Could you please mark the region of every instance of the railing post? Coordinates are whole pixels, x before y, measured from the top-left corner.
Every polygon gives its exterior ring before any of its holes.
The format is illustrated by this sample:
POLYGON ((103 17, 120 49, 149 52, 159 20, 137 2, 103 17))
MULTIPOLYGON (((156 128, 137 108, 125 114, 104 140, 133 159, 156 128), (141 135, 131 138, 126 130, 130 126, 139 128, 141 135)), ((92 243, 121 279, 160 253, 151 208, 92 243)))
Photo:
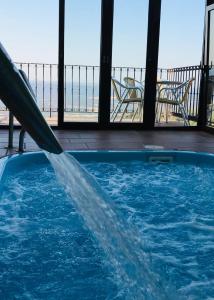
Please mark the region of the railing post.
POLYGON ((13 141, 14 125, 14 119, 13 115, 11 111, 9 111, 9 126, 8 141, 8 149, 12 149, 13 147, 13 141))

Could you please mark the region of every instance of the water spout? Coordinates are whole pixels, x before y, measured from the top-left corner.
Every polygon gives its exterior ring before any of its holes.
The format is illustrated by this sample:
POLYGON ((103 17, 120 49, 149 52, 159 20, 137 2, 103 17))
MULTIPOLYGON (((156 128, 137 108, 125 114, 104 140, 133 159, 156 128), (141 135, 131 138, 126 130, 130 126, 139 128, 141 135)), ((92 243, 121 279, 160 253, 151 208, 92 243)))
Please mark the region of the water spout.
POLYGON ((0 42, 0 98, 6 106, 13 114, 27 132, 28 132, 38 145, 41 148, 49 152, 57 154, 63 152, 63 150, 56 138, 53 132, 46 122, 35 101, 35 97, 29 87, 24 80, 19 71, 14 64, 8 54, 0 42))

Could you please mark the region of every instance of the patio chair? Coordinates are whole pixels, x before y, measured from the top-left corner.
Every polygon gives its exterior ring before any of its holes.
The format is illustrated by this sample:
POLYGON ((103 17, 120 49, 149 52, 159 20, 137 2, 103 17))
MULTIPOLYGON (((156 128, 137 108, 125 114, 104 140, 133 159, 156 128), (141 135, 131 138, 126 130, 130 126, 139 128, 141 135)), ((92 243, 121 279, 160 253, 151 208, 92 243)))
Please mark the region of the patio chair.
POLYGON ((192 84, 195 79, 193 78, 192 78, 177 86, 169 87, 164 86, 162 87, 158 90, 156 106, 156 121, 159 122, 161 117, 162 109, 163 104, 165 104, 166 116, 166 122, 168 122, 168 105, 172 105, 178 107, 178 111, 179 111, 183 119, 185 127, 190 125, 188 117, 188 114, 186 110, 186 107, 188 99, 189 92, 192 84), (159 119, 158 116, 158 107, 160 103, 161 107, 159 115, 159 119))
POLYGON ((113 121, 114 122, 118 114, 121 110, 123 105, 124 107, 122 114, 119 121, 121 122, 123 120, 125 113, 127 110, 129 105, 137 103, 138 107, 132 118, 132 122, 133 122, 136 116, 136 112, 137 112, 139 113, 139 121, 141 121, 142 116, 143 100, 142 89, 138 87, 132 86, 134 87, 129 87, 123 84, 117 80, 113 78, 112 79, 112 84, 115 95, 118 101, 118 102, 112 113, 111 117, 111 121, 113 121))
MULTIPOLYGON (((124 79, 123 79, 125 83, 128 88, 134 87, 138 87, 141 91, 141 95, 145 94, 144 93, 144 87, 143 83, 139 81, 134 78, 130 77, 124 77, 124 79)), ((138 91, 133 89, 129 91, 129 94, 130 98, 138 98, 138 91)), ((138 112, 139 114, 139 119, 140 117, 140 113, 142 113, 142 110, 140 110, 140 106, 134 113, 133 118, 134 120, 137 114, 138 112)), ((139 106, 141 105, 140 103, 139 106)))
POLYGON ((141 89, 143 92, 144 90, 144 86, 143 82, 141 82, 135 79, 136 78, 128 77, 124 77, 124 79, 123 79, 127 87, 137 87, 141 89))

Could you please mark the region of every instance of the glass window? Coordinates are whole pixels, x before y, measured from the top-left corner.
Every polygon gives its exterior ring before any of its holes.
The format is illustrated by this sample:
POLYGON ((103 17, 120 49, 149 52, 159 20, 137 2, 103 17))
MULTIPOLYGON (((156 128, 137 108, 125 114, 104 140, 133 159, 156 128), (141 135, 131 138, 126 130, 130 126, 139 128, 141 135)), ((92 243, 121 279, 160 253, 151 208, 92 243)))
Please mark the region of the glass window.
POLYGON ((95 0, 91 1, 85 0, 77 0, 73 1, 67 0, 65 3, 65 71, 64 75, 65 80, 64 103, 64 122, 98 122, 99 90, 100 38, 101 16, 101 0, 95 0))
POLYGON ((197 125, 198 109, 200 85, 200 64, 202 56, 203 29, 204 27, 204 13, 205 9, 204 0, 162 0, 162 10, 160 32, 159 59, 159 65, 157 77, 157 91, 156 114, 156 126, 192 126, 197 125))
POLYGON ((147 25, 148 21, 148 0, 139 1, 135 0, 131 1, 127 0, 116 0, 114 10, 114 22, 113 39, 112 68, 111 116, 111 122, 143 122, 143 109, 144 87, 145 70, 146 60, 147 25))
MULTIPOLYGON (((58 101, 57 88, 58 38, 58 0, 21 0, 17 1, 11 0, 0 0, 0 30, 1 42, 8 52, 12 59, 16 64, 18 68, 23 69, 28 77, 37 98, 37 102, 39 107, 50 124, 57 124, 57 117, 58 101)), ((8 111, 6 111, 4 106, 0 101, 0 124, 8 124, 8 111)))

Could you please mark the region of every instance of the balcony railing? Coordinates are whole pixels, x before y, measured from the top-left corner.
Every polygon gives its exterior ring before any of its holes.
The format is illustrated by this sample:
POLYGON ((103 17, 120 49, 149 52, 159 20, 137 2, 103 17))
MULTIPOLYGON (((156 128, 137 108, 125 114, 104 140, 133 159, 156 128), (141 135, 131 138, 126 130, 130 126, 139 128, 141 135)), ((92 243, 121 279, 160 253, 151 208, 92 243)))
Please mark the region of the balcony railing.
MULTIPOLYGON (((97 66, 73 65, 65 65, 64 71, 65 81, 64 92, 65 96, 64 101, 64 111, 72 113, 98 113, 99 93, 99 72, 100 68, 97 66)), ((57 92, 58 64, 30 63, 16 63, 17 67, 25 72, 31 84, 37 99, 37 103, 41 111, 45 113, 50 120, 58 110, 58 94, 57 92)), ((189 93, 189 100, 187 106, 187 111, 190 119, 197 121, 199 97, 200 85, 201 70, 200 66, 189 66, 189 67, 166 69, 158 69, 157 79, 173 80, 182 82, 194 77, 195 79, 189 93)), ((123 82, 123 77, 131 77, 136 79, 139 81, 144 81, 145 75, 145 68, 123 67, 112 67, 112 76, 123 82)), ((112 89, 111 104, 111 109, 112 111, 117 103, 116 98, 112 89)), ((0 111, 5 111, 6 107, 0 102, 0 111)), ((172 113, 179 115, 176 107, 174 107, 172 113)))
MULTIPOLYGON (((179 68, 167 69, 167 80, 169 80, 183 82, 189 79, 193 78, 195 79, 192 84, 188 97, 187 107, 186 107, 189 118, 193 120, 197 121, 199 102, 200 87, 201 77, 201 66, 199 65, 197 66, 191 66, 179 68)), ((178 108, 177 106, 173 108, 173 113, 178 116, 178 108)))

